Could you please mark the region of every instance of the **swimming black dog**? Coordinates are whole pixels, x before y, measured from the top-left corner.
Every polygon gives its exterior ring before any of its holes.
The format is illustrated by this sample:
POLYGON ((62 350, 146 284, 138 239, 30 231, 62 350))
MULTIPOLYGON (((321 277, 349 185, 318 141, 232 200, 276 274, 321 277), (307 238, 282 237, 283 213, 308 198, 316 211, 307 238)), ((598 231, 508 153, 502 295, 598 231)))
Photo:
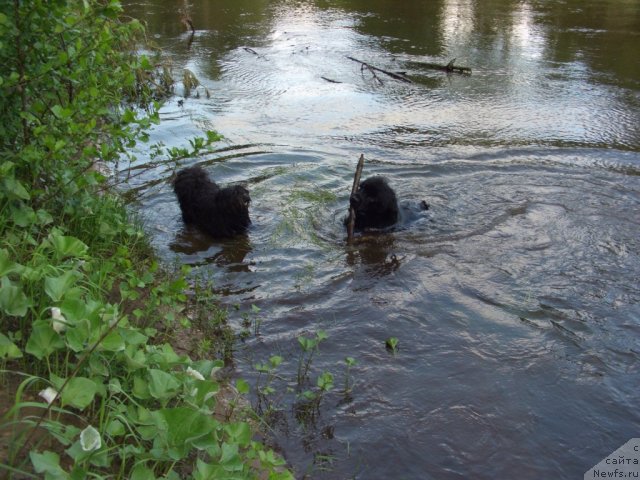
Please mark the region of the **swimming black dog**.
POLYGON ((183 221, 187 224, 193 225, 202 231, 215 238, 225 238, 245 233, 251 223, 249 215, 249 205, 251 200, 247 189, 239 185, 221 188, 214 182, 210 180, 207 174, 201 167, 196 166, 180 170, 177 174, 173 187, 181 209, 183 221))
MULTIPOLYGON (((381 229, 397 224, 399 212, 397 198, 395 192, 389 185, 386 179, 381 176, 373 176, 361 182, 357 191, 350 196, 350 207, 354 209, 355 213, 355 230, 363 230, 372 228, 381 229)), ((349 224, 347 219, 344 224, 349 224)))

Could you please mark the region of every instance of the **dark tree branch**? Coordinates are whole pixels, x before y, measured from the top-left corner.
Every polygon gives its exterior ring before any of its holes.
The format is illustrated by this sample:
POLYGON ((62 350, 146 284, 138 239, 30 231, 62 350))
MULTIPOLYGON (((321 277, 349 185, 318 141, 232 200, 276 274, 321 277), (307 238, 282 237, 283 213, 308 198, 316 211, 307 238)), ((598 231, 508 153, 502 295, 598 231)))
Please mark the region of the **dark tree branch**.
POLYGON ((349 56, 345 57, 360 64, 364 67, 361 68, 368 68, 371 72, 377 71, 385 74, 397 80, 407 83, 413 83, 412 80, 407 77, 403 74, 391 72, 371 65, 367 63, 349 56))
MULTIPOLYGON (((365 155, 361 154, 355 171, 354 180, 352 188, 351 195, 355 194, 359 188, 361 174, 363 169, 364 163, 364 156, 365 155)), ((352 243, 355 224, 355 211, 351 206, 349 210, 348 227, 348 237, 347 239, 348 243, 352 243)))

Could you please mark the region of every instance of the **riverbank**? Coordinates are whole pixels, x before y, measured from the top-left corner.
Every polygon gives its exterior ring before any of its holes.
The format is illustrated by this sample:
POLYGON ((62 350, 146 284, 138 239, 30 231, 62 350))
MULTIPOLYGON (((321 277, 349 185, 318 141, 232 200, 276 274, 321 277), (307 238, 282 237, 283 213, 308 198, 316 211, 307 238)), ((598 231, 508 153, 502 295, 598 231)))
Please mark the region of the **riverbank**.
POLYGON ((3 114, 0 166, 0 351, 3 389, 0 430, 0 469, 11 478, 145 478, 293 478, 282 467, 284 462, 254 439, 254 431, 240 397, 249 387, 241 380, 233 390, 215 377, 230 349, 225 312, 196 294, 202 286, 187 283, 187 268, 171 273, 160 267, 140 225, 131 216, 96 163, 107 165, 123 158, 135 143, 147 140, 146 130, 157 120, 158 101, 169 91, 156 59, 136 53, 145 33, 139 21, 122 21, 118 2, 56 3, 36 1, 19 3, 0 15, 0 36, 3 40, 0 108, 3 114), (184 349, 179 339, 198 329, 209 341, 184 349))

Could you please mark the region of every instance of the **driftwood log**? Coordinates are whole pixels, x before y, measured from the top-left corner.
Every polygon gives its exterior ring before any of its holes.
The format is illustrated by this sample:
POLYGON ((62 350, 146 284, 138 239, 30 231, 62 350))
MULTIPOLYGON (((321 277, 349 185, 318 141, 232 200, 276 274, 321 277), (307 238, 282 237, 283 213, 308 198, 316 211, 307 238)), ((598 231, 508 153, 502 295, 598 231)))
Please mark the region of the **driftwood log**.
MULTIPOLYGON (((364 164, 364 156, 365 155, 361 154, 355 171, 354 180, 352 188, 351 195, 355 194, 359 188, 360 183, 360 179, 364 164)), ((349 210, 348 223, 347 221, 348 229, 348 235, 347 239, 348 243, 352 242, 353 238, 355 223, 355 216, 356 218, 355 210, 350 206, 349 210)))

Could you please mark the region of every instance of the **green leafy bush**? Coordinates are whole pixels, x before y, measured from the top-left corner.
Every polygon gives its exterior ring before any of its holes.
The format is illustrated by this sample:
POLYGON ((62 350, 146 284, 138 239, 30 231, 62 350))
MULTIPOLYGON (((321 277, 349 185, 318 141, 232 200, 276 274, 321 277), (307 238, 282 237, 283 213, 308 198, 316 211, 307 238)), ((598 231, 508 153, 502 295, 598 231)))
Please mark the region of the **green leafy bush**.
POLYGON ((185 276, 167 276, 157 267, 140 227, 130 223, 122 201, 110 193, 96 164, 119 161, 136 142, 146 140, 146 131, 158 118, 156 100, 167 92, 158 80, 157 60, 136 53, 145 29, 136 21, 122 22, 118 1, 0 0, 0 109, 3 120, 0 124, 0 357, 4 392, 13 390, 13 399, 1 421, 1 439, 10 438, 8 458, 0 458, 2 475, 52 479, 81 478, 258 478, 292 478, 280 459, 253 440, 253 431, 247 422, 237 418, 226 421, 217 418, 220 385, 212 375, 223 363, 215 358, 196 361, 175 352, 161 334, 168 324, 179 319, 188 324, 185 276))

